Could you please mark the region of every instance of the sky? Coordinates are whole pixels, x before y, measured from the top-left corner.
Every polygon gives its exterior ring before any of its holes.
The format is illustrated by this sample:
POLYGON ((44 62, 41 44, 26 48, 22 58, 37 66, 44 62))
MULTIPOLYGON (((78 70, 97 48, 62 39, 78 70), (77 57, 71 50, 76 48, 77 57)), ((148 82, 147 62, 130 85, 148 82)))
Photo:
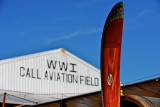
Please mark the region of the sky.
MULTIPOLYGON (((106 18, 112 8, 120 0, 0 0, 0 60, 15 57, 56 49, 63 48, 73 54, 80 58, 99 69, 100 69, 100 53, 102 32, 106 18)), ((160 3, 158 0, 124 0, 125 7, 124 16, 124 22, 122 43, 121 62, 121 82, 125 83, 142 78, 157 74, 159 74, 151 78, 160 76, 160 3)))

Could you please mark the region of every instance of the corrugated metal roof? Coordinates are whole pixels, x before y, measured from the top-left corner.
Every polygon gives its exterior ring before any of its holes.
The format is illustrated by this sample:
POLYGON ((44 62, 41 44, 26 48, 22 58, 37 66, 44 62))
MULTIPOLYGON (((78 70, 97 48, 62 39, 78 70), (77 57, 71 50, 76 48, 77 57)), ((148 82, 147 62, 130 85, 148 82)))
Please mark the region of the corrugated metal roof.
POLYGON ((62 53, 66 54, 70 56, 84 64, 87 65, 87 66, 92 68, 92 66, 95 70, 99 71, 99 69, 98 69, 85 61, 74 55, 66 50, 62 48, 58 48, 60 49, 51 50, 37 53, 30 54, 28 55, 20 56, 12 58, 4 59, 5 60, 0 60, 0 64, 1 64, 14 61, 26 59, 36 57, 50 54, 59 53, 59 52, 62 53))

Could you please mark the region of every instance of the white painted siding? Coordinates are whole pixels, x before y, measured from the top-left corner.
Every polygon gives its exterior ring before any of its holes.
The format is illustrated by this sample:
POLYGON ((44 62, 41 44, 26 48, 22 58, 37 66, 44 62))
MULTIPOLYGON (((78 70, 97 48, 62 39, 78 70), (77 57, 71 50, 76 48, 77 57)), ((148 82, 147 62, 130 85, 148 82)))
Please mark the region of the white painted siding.
POLYGON ((58 49, 56 50, 48 51, 19 57, 3 60, 0 61, 0 90, 2 90, 20 92, 46 95, 49 94, 54 94, 62 96, 62 94, 63 94, 67 95, 62 97, 70 96, 78 94, 91 92, 101 90, 100 72, 99 70, 89 64, 63 49, 58 49), (64 62, 66 68, 66 72, 64 68, 61 71, 61 67, 64 62), (52 68, 54 67, 49 65, 52 64, 56 67, 52 68), (58 76, 58 74, 60 76, 60 80, 58 76), (52 76, 52 81, 51 79, 52 76))

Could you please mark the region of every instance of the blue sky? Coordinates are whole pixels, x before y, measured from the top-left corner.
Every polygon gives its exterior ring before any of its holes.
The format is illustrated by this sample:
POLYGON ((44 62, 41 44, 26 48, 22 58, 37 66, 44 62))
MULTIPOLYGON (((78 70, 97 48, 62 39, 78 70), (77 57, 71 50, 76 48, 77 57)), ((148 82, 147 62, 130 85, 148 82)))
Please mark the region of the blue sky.
MULTIPOLYGON (((77 56, 96 67, 100 69, 100 51, 101 37, 105 21, 108 14, 111 9, 119 0, 56 0, 0 0, 0 60, 29 54, 62 48, 63 48, 77 56)), ((125 4, 124 20, 123 39, 122 45, 121 64, 121 80, 123 83, 141 78, 152 75, 160 73, 160 2, 157 0, 149 0, 145 1, 141 0, 124 0, 125 4)))

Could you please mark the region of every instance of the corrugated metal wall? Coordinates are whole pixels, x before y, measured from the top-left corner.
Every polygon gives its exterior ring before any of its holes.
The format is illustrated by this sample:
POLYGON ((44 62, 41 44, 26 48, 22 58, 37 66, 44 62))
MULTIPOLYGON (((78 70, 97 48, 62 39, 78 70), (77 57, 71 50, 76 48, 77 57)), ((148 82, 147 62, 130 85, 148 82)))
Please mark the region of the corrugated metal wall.
POLYGON ((30 55, 14 58, 0 61, 0 89, 2 90, 6 90, 20 92, 39 94, 53 94, 60 95, 65 94, 70 96, 71 95, 75 94, 86 93, 96 91, 101 89, 100 73, 99 70, 73 55, 68 52, 63 50, 64 49, 59 49, 57 50, 49 51, 30 55))

